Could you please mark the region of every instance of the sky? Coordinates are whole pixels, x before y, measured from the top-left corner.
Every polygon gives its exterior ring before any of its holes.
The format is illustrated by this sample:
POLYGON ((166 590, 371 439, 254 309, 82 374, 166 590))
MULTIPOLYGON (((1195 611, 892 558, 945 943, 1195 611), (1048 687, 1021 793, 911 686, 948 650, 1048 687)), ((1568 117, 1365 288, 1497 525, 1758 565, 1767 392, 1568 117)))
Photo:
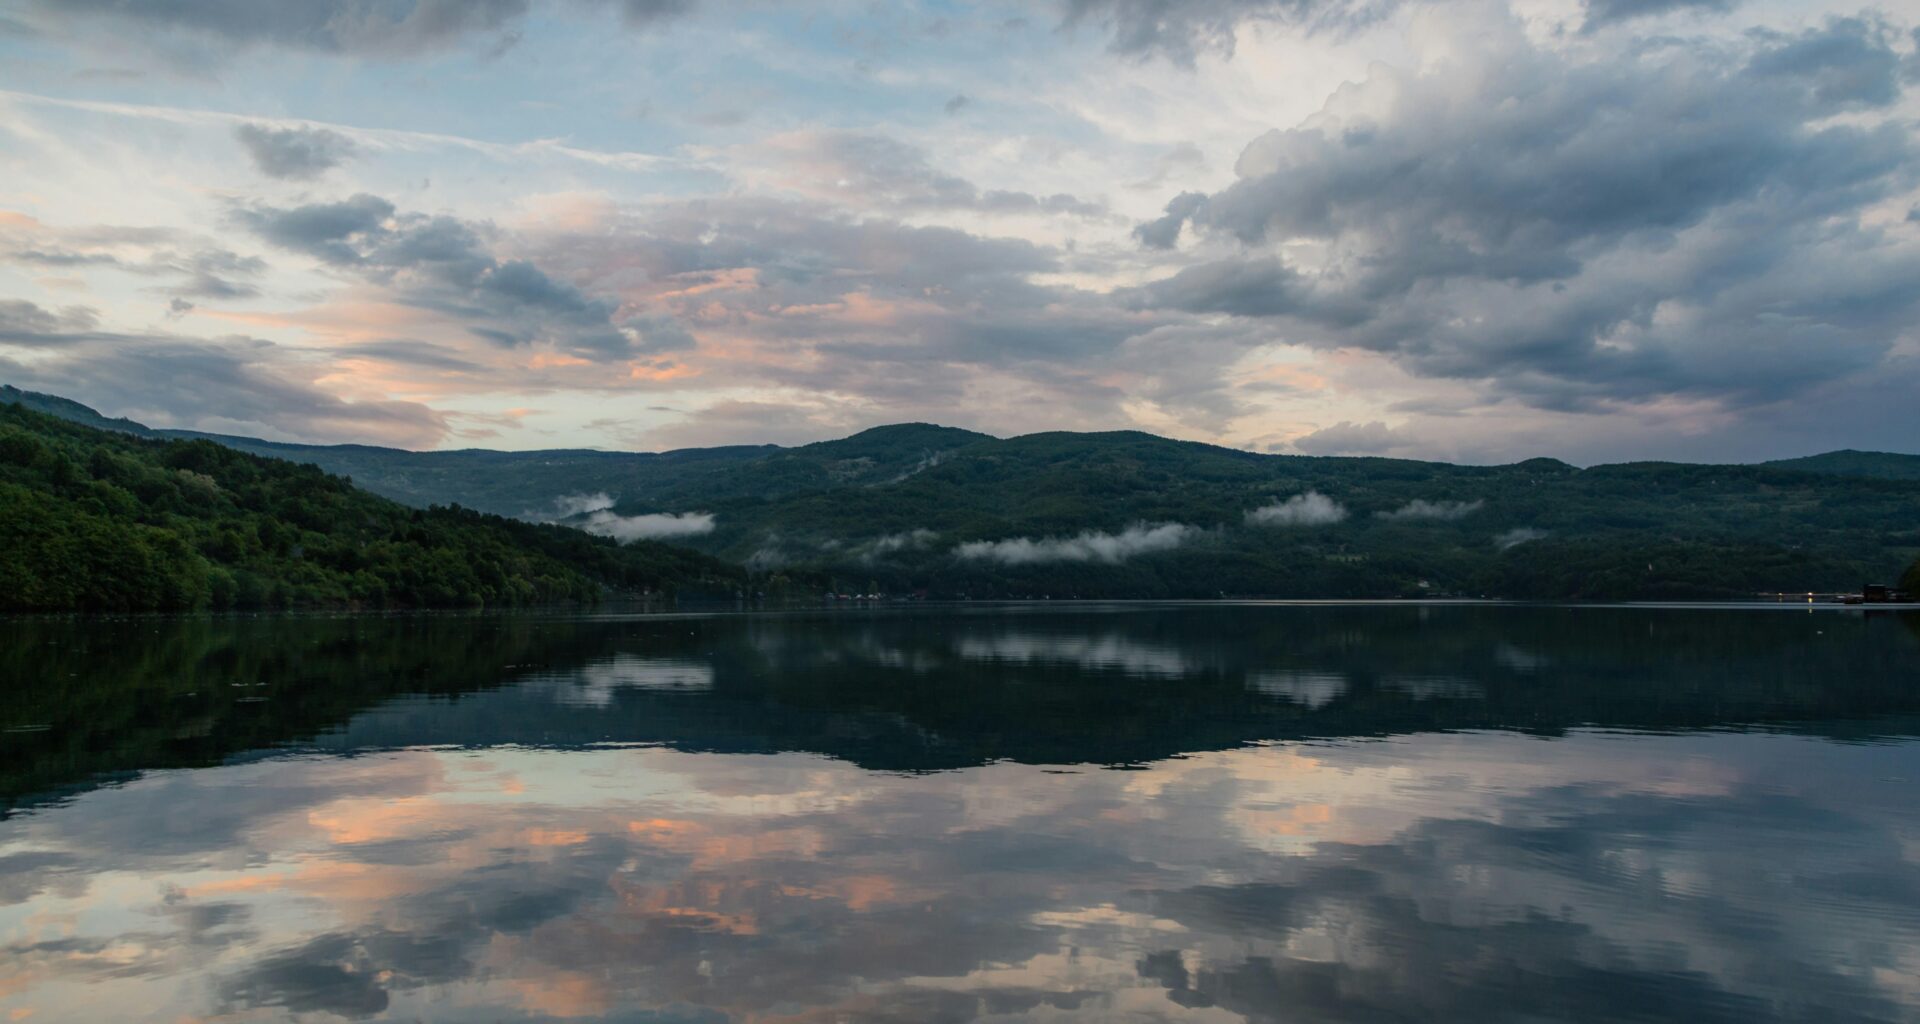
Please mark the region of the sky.
POLYGON ((635 448, 819 441, 888 422, 929 421, 1006 436, 1037 431, 1134 429, 1260 451, 1503 462, 1544 455, 1581 463, 1633 460, 1752 461, 1843 448, 1920 451, 1920 2, 1797 0, 1060 0, 996 3, 716 0, 6 0, 0 3, 0 380, 161 427, 412 448, 635 448))

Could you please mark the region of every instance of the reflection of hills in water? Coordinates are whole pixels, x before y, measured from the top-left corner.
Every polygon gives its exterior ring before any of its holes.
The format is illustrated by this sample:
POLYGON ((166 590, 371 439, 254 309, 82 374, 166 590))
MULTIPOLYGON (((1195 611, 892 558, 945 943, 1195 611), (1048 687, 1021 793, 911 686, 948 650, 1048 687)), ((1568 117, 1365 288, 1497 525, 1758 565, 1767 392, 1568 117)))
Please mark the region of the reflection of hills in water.
POLYGON ((917 609, 886 613, 619 619, 477 617, 25 620, 3 624, 0 783, 11 801, 105 773, 212 763, 251 751, 307 742, 335 751, 417 745, 654 743, 706 752, 814 751, 885 771, 942 769, 991 762, 1126 764, 1270 739, 1380 735, 1442 729, 1508 729, 1547 734, 1584 726, 1653 730, 1766 727, 1848 737, 1920 733, 1920 649, 1910 620, 1822 611, 1454 606, 1225 606, 1103 609, 917 609))

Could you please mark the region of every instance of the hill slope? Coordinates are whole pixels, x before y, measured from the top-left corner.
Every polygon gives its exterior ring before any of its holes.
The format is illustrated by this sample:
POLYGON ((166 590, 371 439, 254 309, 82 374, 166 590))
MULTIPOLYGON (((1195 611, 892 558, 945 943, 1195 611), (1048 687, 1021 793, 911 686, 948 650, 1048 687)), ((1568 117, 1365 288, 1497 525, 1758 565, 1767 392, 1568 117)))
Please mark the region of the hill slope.
POLYGON ((1812 456, 1762 463, 1767 467, 1833 475, 1871 477, 1886 479, 1920 480, 1920 455, 1850 450, 1841 450, 1812 456))
POLYGON ((520 522, 457 508, 411 509, 364 492, 310 465, 255 456, 204 440, 156 440, 80 425, 11 404, 0 406, 0 610, 140 610, 245 607, 396 607, 509 605, 598 598, 607 588, 667 590, 683 586, 732 590, 745 581, 743 573, 710 557, 660 544, 619 545, 569 529, 520 522))
POLYGON ((1132 432, 1037 434, 1006 439, 925 424, 902 424, 808 446, 701 449, 656 454, 585 452, 412 452, 352 446, 294 446, 224 437, 226 444, 314 462, 412 504, 454 501, 506 514, 558 519, 623 536, 649 536, 670 516, 700 514, 698 522, 669 521, 683 544, 769 572, 824 574, 841 590, 925 591, 934 596, 1212 597, 1385 597, 1447 594, 1550 599, 1738 598, 1764 591, 1840 590, 1894 577, 1920 553, 1920 481, 1839 470, 1920 457, 1841 453, 1779 465, 1735 466, 1644 463, 1578 468, 1546 458, 1503 466, 1463 466, 1405 460, 1267 455, 1132 432))

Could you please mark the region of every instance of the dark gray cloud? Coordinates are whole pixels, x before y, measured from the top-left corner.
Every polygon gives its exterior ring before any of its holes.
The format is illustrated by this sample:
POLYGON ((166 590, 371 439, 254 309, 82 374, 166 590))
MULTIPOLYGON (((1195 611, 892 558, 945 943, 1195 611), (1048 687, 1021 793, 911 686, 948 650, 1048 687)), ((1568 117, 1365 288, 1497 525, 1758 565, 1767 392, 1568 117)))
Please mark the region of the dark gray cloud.
POLYGON ((1375 21, 1398 6, 1398 0, 1065 0, 1063 20, 1069 28, 1085 23, 1098 24, 1110 33, 1110 48, 1116 53, 1138 57, 1158 56, 1188 67, 1204 52, 1232 56, 1237 26, 1248 21, 1279 23, 1317 30, 1349 28, 1375 21))
POLYGON ((316 937, 298 947, 262 958, 242 976, 228 981, 221 994, 226 1003, 248 1008, 273 1007, 300 1014, 322 1012, 355 1019, 376 1015, 388 1008, 389 995, 379 978, 380 968, 372 962, 364 943, 352 935, 330 934, 316 937))
POLYGON ((1768 36, 1769 47, 1754 57, 1748 71, 1759 78, 1789 80, 1809 90, 1816 105, 1833 108, 1885 106, 1900 98, 1903 60, 1894 48, 1897 35, 1888 25, 1862 18, 1831 19, 1825 26, 1793 36, 1768 36))
POLYGON ((1606 25, 1681 11, 1691 11, 1711 13, 1723 13, 1732 10, 1741 0, 1585 0, 1585 30, 1590 31, 1606 25))
MULTIPOLYGON (((147 47, 175 61, 216 57, 222 48, 260 46, 383 59, 399 59, 449 49, 475 39, 497 50, 517 40, 520 24, 536 5, 532 0, 25 0, 21 31, 103 36, 120 46, 147 47), (181 52, 175 44, 186 41, 199 48, 181 52)), ((617 12, 621 23, 635 30, 648 30, 691 13, 698 0, 546 0, 542 7, 593 14, 610 9, 617 12)))
POLYGON ((358 441, 424 447, 439 440, 449 429, 443 416, 421 404, 402 401, 345 401, 306 382, 317 368, 303 366, 296 352, 262 341, 240 338, 213 343, 166 334, 113 333, 99 330, 90 309, 46 310, 28 301, 0 301, 0 343, 27 348, 58 348, 66 359, 23 362, 0 356, 0 376, 17 385, 60 395, 161 425, 225 432, 247 432, 315 440, 358 441))
POLYGON ((267 270, 263 260, 211 244, 210 240, 167 229, 113 226, 54 228, 33 220, 0 226, 0 261, 41 268, 109 268, 140 276, 176 279, 152 290, 171 295, 213 299, 240 299, 255 297, 259 290, 247 280, 267 270))
POLYGON ((103 27, 125 33, 176 32, 228 44, 268 45, 325 52, 394 57, 447 47, 469 35, 497 33, 528 11, 528 0, 32 0, 30 10, 45 22, 71 29, 103 27))
POLYGON ((236 138, 242 143, 259 172, 273 178, 304 181, 314 179, 353 156, 356 148, 351 140, 338 132, 322 128, 272 128, 256 124, 242 124, 235 129, 236 138))
POLYGON ((87 339, 97 323, 97 314, 92 308, 76 306, 57 311, 44 309, 35 303, 24 300, 0 300, 0 342, 30 347, 50 347, 87 339))
POLYGON ((1185 191, 1167 203, 1165 216, 1139 225, 1134 229, 1133 235, 1144 246, 1155 249, 1171 249, 1176 245, 1183 225, 1195 216, 1208 197, 1203 193, 1185 191))
POLYGON ((637 27, 648 27, 684 16, 692 12, 697 7, 697 0, 618 0, 617 5, 622 17, 629 25, 637 27))
POLYGON ((369 358, 427 369, 464 373, 477 373, 485 369, 481 365, 463 357, 455 351, 444 346, 408 339, 391 339, 358 344, 337 352, 343 358, 369 358))
POLYGON ((944 103, 944 111, 949 115, 956 115, 972 104, 972 100, 964 94, 957 94, 944 103))
POLYGON ((187 254, 161 254, 150 260, 139 272, 178 275, 182 280, 161 289, 171 294, 210 299, 242 299, 256 296, 260 293, 254 285, 234 280, 236 278, 257 276, 266 270, 266 263, 258 257, 241 255, 225 249, 203 249, 187 254))
POLYGON ((258 206, 237 210, 237 220, 267 242, 312 256, 390 291, 398 301, 467 322, 470 333, 504 346, 550 344, 564 352, 595 359, 620 359, 637 352, 634 330, 613 322, 617 304, 589 296, 525 260, 498 260, 490 250, 491 225, 446 216, 403 213, 381 197, 361 193, 342 201, 285 208, 258 206))
POLYGON ((1475 69, 1441 65, 1416 74, 1381 70, 1311 127, 1272 131, 1250 143, 1237 162, 1238 183, 1203 200, 1183 196, 1136 234, 1147 244, 1169 241, 1184 222, 1242 248, 1238 254, 1189 267, 1128 296, 1137 306, 1268 319, 1300 342, 1384 353, 1419 375, 1491 380, 1499 390, 1544 408, 1593 409, 1678 394, 1744 405, 1777 401, 1824 381, 1868 372, 1920 312, 1920 293, 1900 283, 1920 274, 1920 246, 1866 222, 1865 211, 1915 183, 1913 136, 1900 122, 1843 123, 1833 115, 1884 102, 1895 74, 1890 34, 1858 21, 1837 21, 1803 36, 1754 39, 1747 53, 1654 51, 1594 63, 1536 49, 1514 28, 1475 69))
POLYGON ((1757 895, 1746 875, 1772 860, 1810 890, 1861 903, 1906 897, 1917 879, 1878 825, 1804 799, 1740 791, 1706 800, 1641 794, 1610 795, 1571 785, 1532 792, 1499 822, 1427 819, 1383 845, 1323 844, 1307 857, 1286 859, 1265 882, 1160 893, 1155 913, 1208 937, 1217 956, 1191 971, 1179 957, 1143 957, 1139 972, 1174 991, 1185 1006, 1218 1006, 1256 1021, 1553 1019, 1575 1005, 1590 1020, 1789 1021, 1805 1015, 1862 1020, 1901 1019, 1905 995, 1833 960, 1806 954, 1846 920, 1844 914, 1804 923, 1801 933, 1770 913, 1736 909, 1757 895), (1217 940, 1226 936, 1269 949, 1330 920, 1340 921, 1343 949, 1393 952, 1332 959, 1248 956, 1217 940), (1715 881, 1699 888, 1676 886, 1667 871, 1679 849, 1701 852, 1695 867, 1715 881), (1817 841, 1801 849, 1748 842, 1757 819, 1817 841), (1449 901, 1476 900, 1481 913, 1470 923, 1434 909, 1441 892, 1449 901), (1639 920, 1659 940, 1635 942, 1616 925, 1639 920), (1663 955, 1669 941, 1674 951, 1718 950, 1727 960, 1663 955), (1638 857, 1658 883, 1614 865, 1638 857), (1767 996, 1773 987, 1795 994, 1785 1005, 1767 996))

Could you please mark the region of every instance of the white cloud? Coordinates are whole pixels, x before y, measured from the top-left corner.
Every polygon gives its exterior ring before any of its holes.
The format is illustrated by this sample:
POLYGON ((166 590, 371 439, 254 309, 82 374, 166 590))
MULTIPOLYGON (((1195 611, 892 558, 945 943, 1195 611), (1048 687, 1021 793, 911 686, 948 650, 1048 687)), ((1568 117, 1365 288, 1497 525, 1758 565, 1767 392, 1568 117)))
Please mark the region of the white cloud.
POLYGON ((1307 492, 1248 512, 1245 517, 1248 525, 1280 527, 1303 527, 1327 525, 1340 522, 1347 517, 1347 511, 1341 504, 1315 491, 1307 492))
POLYGON ((865 545, 859 556, 863 562, 871 562, 883 556, 910 549, 917 550, 929 547, 939 536, 936 531, 923 528, 880 536, 865 545))
POLYGON ((662 539, 702 535, 711 532, 716 524, 714 514, 700 512, 647 514, 629 517, 602 510, 591 513, 581 527, 587 532, 616 539, 625 542, 641 539, 662 539))
POLYGON ((1520 527, 1501 533, 1494 538, 1493 543, 1500 551, 1505 551, 1519 545, 1544 538, 1549 535, 1547 531, 1529 527, 1520 527))
POLYGON ((561 496, 555 500, 551 517, 555 519, 565 519, 593 512, 610 509, 614 503, 614 497, 604 492, 592 494, 578 494, 561 496))
POLYGON ((611 511, 616 499, 607 492, 566 495, 556 498, 550 511, 543 513, 529 513, 526 517, 546 521, 562 521, 590 533, 626 542, 641 539, 662 539, 703 535, 715 529, 715 515, 703 512, 645 514, 636 516, 622 516, 611 511))
POLYGON ((1169 550, 1182 546, 1201 532, 1198 528, 1184 524, 1169 523, 1157 525, 1139 524, 1115 534, 1088 530, 1072 537, 1021 538, 963 543, 954 550, 961 559, 993 561, 1008 565, 1016 565, 1063 561, 1118 563, 1137 555, 1169 550))
POLYGON ((1430 501, 1423 499, 1415 499, 1397 509, 1375 513, 1378 518, 1389 520, 1417 520, 1422 519, 1445 520, 1458 520, 1479 510, 1484 506, 1484 501, 1478 500, 1469 502, 1448 500, 1430 501))

